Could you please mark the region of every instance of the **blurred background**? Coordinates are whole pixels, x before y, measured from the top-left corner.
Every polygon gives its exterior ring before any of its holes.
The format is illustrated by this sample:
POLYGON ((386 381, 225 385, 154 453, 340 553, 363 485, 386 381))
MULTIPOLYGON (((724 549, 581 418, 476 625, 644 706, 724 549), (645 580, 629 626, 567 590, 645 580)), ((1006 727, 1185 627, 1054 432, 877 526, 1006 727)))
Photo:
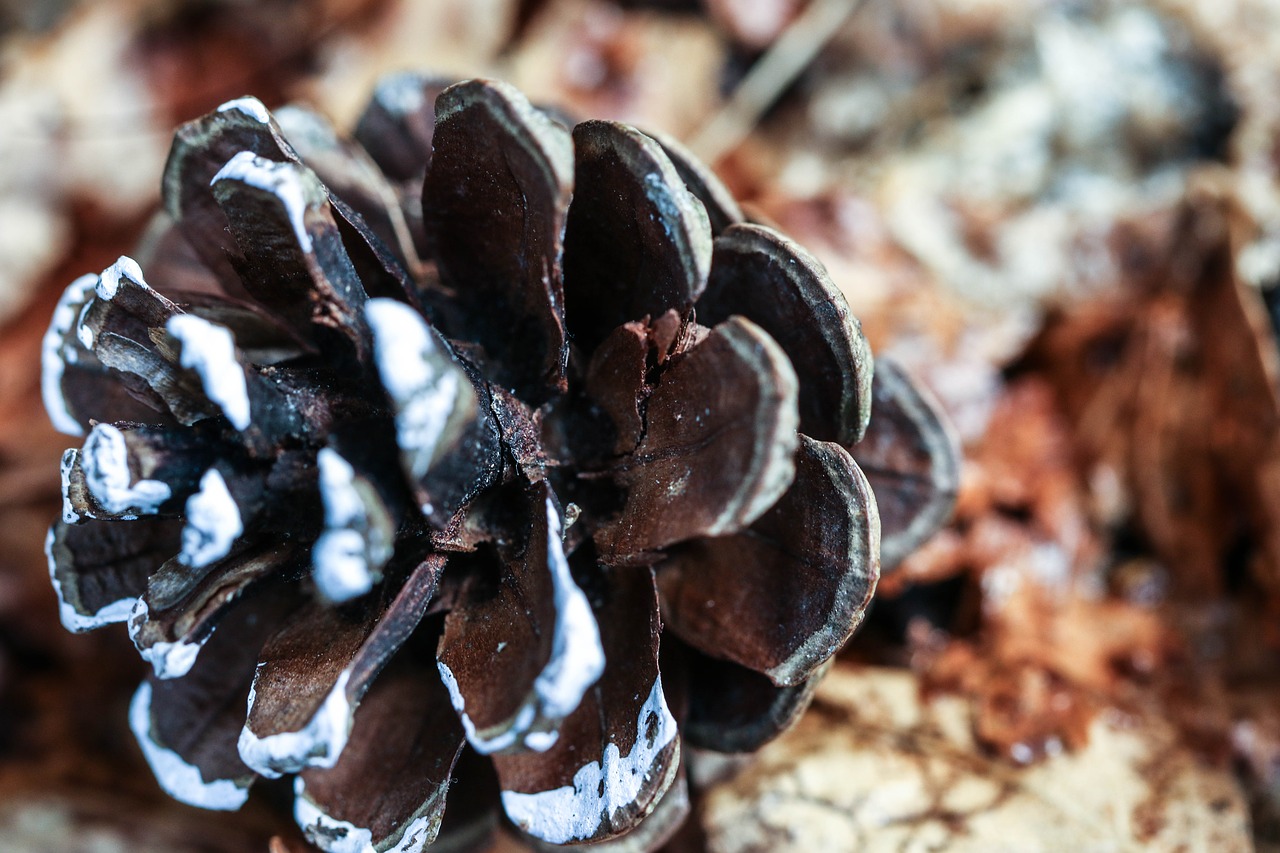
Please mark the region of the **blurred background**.
POLYGON ((61 629, 41 545, 58 506, 58 456, 71 441, 52 432, 39 402, 39 342, 62 287, 131 250, 155 206, 172 127, 238 95, 254 94, 271 106, 306 100, 349 128, 381 74, 404 69, 504 78, 571 116, 616 118, 678 137, 712 165, 741 201, 817 253, 845 294, 877 351, 891 354, 922 378, 953 417, 966 453, 960 502, 950 526, 883 580, 874 610, 797 728, 749 762, 694 760, 700 798, 676 851, 957 850, 1280 850, 1280 277, 1280 2, 1260 0, 291 0, 0 0, 0 849, 7 851, 302 851, 307 849, 268 790, 235 816, 185 809, 159 793, 125 725, 127 701, 142 671, 121 626, 77 637, 61 629))

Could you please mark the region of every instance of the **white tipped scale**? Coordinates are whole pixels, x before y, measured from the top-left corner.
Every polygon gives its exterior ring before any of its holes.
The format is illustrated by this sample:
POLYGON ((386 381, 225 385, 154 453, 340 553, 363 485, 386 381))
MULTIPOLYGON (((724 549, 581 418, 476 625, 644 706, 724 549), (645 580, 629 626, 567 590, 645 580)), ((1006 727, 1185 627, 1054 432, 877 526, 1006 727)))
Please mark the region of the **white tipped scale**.
POLYGON ((564 718, 576 710, 587 690, 598 681, 604 671, 605 659, 598 626, 586 596, 573 579, 563 550, 561 521, 552 501, 548 497, 545 508, 548 522, 548 563, 552 576, 557 617, 551 659, 534 684, 545 717, 564 718))
POLYGON ((406 459, 409 475, 420 480, 450 443, 447 439, 461 417, 470 417, 477 405, 474 388, 420 315, 407 305, 388 298, 374 298, 365 305, 365 316, 373 337, 374 357, 382 385, 394 406, 398 443, 406 459))
POLYGON ((349 822, 329 816, 307 796, 303 779, 297 776, 294 781, 295 802, 294 811, 295 822, 302 829, 308 840, 327 853, 419 853, 437 836, 439 819, 424 815, 412 819, 403 829, 398 840, 394 845, 380 849, 374 843, 371 830, 358 827, 349 822))
POLYGON ((149 618, 149 607, 144 599, 140 598, 135 601, 128 619, 128 633, 143 659, 150 663, 157 678, 164 680, 181 677, 189 673, 195 662, 201 649, 212 635, 213 629, 197 642, 188 642, 181 640, 173 642, 157 642, 145 648, 139 645, 137 636, 139 631, 149 618))
POLYGON ((553 502, 548 497, 545 507, 548 524, 548 568, 551 574, 556 615, 550 659, 535 680, 531 693, 508 726, 490 737, 480 733, 467 713, 465 701, 452 670, 442 661, 437 661, 437 667, 471 746, 482 755, 498 753, 517 745, 540 753, 550 749, 558 740, 557 723, 577 709, 586 693, 604 673, 605 659, 598 626, 586 596, 573 579, 563 550, 561 523, 553 502))
POLYGON ((68 435, 83 436, 85 429, 69 410, 61 387, 66 365, 76 363, 78 354, 73 345, 68 344, 67 337, 76 326, 82 309, 93 298, 99 277, 93 273, 76 279, 65 289, 54 310, 49 327, 42 339, 41 354, 41 388, 43 401, 48 417, 58 431, 68 435))
POLYGON ((191 314, 179 314, 171 317, 166 323, 166 332, 177 341, 180 347, 180 366, 194 371, 200 379, 205 396, 219 408, 237 430, 246 430, 251 422, 251 410, 244 368, 237 358, 234 337, 230 330, 191 314))
POLYGON ((243 787, 233 780, 225 779, 206 781, 198 767, 188 763, 177 753, 155 742, 151 734, 151 714, 152 686, 145 682, 138 689, 131 702, 129 716, 130 727, 141 748, 146 759, 162 789, 173 798, 189 805, 212 810, 234 811, 240 808, 248 798, 248 787, 243 787))
POLYGON ((145 288, 150 289, 146 282, 139 264, 133 259, 127 256, 120 256, 115 263, 102 272, 95 287, 96 296, 105 301, 112 301, 119 289, 121 278, 126 278, 140 285, 145 288))
POLYGON ((364 514, 364 504, 355 487, 355 470, 338 452, 326 447, 321 449, 317 456, 317 469, 325 515, 326 526, 336 528, 349 526, 358 522, 364 514))
POLYGON ((327 530, 319 536, 312 548, 313 578, 321 594, 331 602, 340 603, 352 600, 369 592, 374 584, 375 576, 366 553, 366 541, 356 530, 327 530))
POLYGON ((181 640, 173 643, 159 642, 146 649, 140 649, 141 657, 151 664, 156 677, 163 680, 179 678, 188 674, 193 666, 204 643, 200 642, 188 643, 181 640))
POLYGON ((108 625, 127 621, 137 599, 126 597, 105 605, 92 614, 83 614, 76 610, 66 599, 63 593, 62 585, 57 573, 57 564, 53 549, 56 537, 55 528, 51 527, 46 535, 45 544, 45 552, 51 584, 58 600, 60 621, 65 629, 74 633, 88 632, 108 625))
POLYGON ((312 548, 313 577, 321 594, 331 601, 337 603, 351 600, 371 590, 379 571, 392 554, 393 543, 380 519, 372 517, 382 509, 372 504, 378 499, 371 491, 359 489, 355 470, 340 454, 330 448, 323 448, 316 457, 321 495, 325 513, 325 529, 312 548))
POLYGON ((88 491, 102 508, 115 515, 152 515, 158 512, 161 505, 172 497, 170 485, 158 480, 140 479, 135 482, 130 470, 127 444, 123 433, 111 424, 99 423, 90 432, 80 457, 80 463, 88 491))
MULTIPOLYGON (((348 740, 353 710, 345 692, 351 672, 344 669, 315 714, 301 730, 258 736, 246 723, 238 739, 239 754, 246 765, 256 772, 268 778, 277 778, 286 773, 296 773, 307 767, 331 768, 335 765, 348 740)), ((256 680, 250 691, 248 710, 250 717, 256 696, 256 680)))
POLYGON ((74 524, 80 520, 80 516, 73 508, 70 497, 70 478, 79 458, 79 451, 73 448, 65 451, 61 457, 60 470, 62 505, 61 515, 63 523, 74 524))
POLYGON ((262 190, 276 196, 282 204, 288 216, 298 243, 304 252, 311 252, 313 248, 312 240, 305 226, 305 215, 307 208, 324 204, 328 200, 323 187, 315 177, 306 182, 298 164, 270 160, 247 151, 241 151, 230 159, 211 180, 210 187, 224 181, 233 180, 262 190))
POLYGON ((371 830, 358 827, 350 822, 331 817, 305 795, 305 783, 300 775, 294 781, 295 800, 294 807, 294 819, 309 841, 327 853, 376 853, 371 830))
POLYGON ((565 844, 590 838, 597 833, 603 820, 634 803, 644 786, 651 781, 654 765, 661 752, 677 737, 676 723, 666 703, 659 678, 653 686, 637 717, 637 741, 624 756, 616 743, 607 744, 601 760, 584 765, 574 775, 573 783, 556 789, 532 793, 505 791, 501 793, 503 807, 511 821, 524 832, 551 844, 565 844))
POLYGON ((238 112, 263 124, 268 124, 271 120, 271 113, 260 100, 251 96, 246 96, 228 101, 222 104, 217 108, 217 112, 238 112))
POLYGON ((530 702, 521 707, 510 727, 496 735, 487 737, 479 733, 473 721, 467 713, 465 699, 460 690, 452 670, 443 662, 438 660, 437 669, 461 723, 467 740, 478 753, 487 755, 501 752, 514 746, 519 742, 526 747, 540 752, 550 748, 558 738, 558 732, 530 732, 529 730, 537 719, 537 710, 534 703, 530 702))
POLYGON ((180 563, 192 568, 203 568, 225 557, 244 530, 239 509, 222 476, 216 468, 209 468, 202 477, 198 490, 188 498, 185 508, 186 521, 181 536, 182 549, 177 558, 180 563))

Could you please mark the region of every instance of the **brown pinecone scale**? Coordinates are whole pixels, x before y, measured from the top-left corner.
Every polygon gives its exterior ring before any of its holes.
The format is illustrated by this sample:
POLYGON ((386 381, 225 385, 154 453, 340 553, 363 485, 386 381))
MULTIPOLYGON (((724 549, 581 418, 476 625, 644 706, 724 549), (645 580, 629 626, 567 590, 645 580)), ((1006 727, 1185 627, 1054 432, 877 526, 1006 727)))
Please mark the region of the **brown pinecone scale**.
POLYGON ((722 185, 676 143, 606 120, 567 127, 505 84, 400 75, 384 80, 350 140, 313 111, 240 99, 178 129, 163 179, 164 209, 136 255, 68 286, 44 342, 44 393, 54 425, 85 440, 63 456, 64 514, 48 534, 49 567, 67 628, 81 631, 120 621, 153 670, 134 696, 129 721, 160 784, 175 798, 210 809, 238 809, 259 777, 293 776, 296 820, 325 851, 419 850, 443 832, 460 844, 481 838, 499 812, 536 843, 549 846, 614 839, 636 851, 658 845, 688 812, 681 741, 719 751, 750 751, 779 733, 805 706, 816 678, 864 617, 881 569, 881 546, 895 561, 941 524, 954 495, 956 452, 932 403, 892 364, 876 365, 858 324, 819 263, 783 235, 747 220, 722 185))

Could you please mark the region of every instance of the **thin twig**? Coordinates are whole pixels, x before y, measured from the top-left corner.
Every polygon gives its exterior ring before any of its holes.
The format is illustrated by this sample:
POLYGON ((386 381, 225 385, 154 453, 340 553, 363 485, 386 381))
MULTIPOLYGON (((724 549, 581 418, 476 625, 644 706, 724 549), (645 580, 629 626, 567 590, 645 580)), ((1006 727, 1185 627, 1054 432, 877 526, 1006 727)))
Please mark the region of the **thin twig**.
POLYGON ((713 164, 739 146, 752 131, 763 115, 782 93, 813 61, 822 49, 861 4, 863 0, 813 0, 748 72, 728 101, 690 140, 688 147, 706 163, 713 164))

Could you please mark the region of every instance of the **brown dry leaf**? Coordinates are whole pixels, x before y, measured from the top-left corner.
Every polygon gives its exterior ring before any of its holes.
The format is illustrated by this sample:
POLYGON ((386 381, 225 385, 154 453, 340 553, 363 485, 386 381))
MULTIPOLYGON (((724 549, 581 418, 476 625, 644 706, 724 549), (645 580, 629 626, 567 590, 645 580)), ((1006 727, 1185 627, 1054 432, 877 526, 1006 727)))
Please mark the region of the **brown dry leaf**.
POLYGON ((1025 377, 1001 388, 980 438, 968 446, 957 509, 950 532, 907 559, 881 591, 892 596, 907 583, 938 580, 964 569, 974 572, 981 582, 1005 589, 1017 581, 1001 575, 1002 567, 1030 569, 1028 577, 1043 587, 1065 594, 1094 567, 1101 554, 1097 533, 1091 529, 1085 492, 1073 462, 1071 438, 1048 383, 1036 377, 1025 377))
POLYGON ((955 697, 922 703, 920 682, 908 673, 869 668, 838 667, 819 688, 813 709, 792 732, 761 751, 755 763, 735 777, 711 788, 706 798, 704 823, 712 853, 815 851, 885 851, 945 849, 949 851, 1178 850, 1251 851, 1247 806, 1242 793, 1226 769, 1204 766, 1179 743, 1173 728, 1154 715, 1107 712, 1090 723, 1088 747, 1021 769, 982 757, 969 733, 975 709, 955 697))
POLYGON ((1129 595, 1109 597, 1102 581, 1107 554, 1089 493, 1076 466, 1070 434, 1048 382, 1036 376, 1022 376, 1002 389, 982 438, 970 446, 954 524, 915 553, 881 583, 880 594, 887 608, 902 612, 911 664, 931 690, 956 691, 975 703, 974 732, 980 744, 998 754, 1025 763, 1065 747, 1078 748, 1086 743, 1091 720, 1100 708, 1129 692, 1132 677, 1142 679, 1178 656, 1181 646, 1155 605, 1161 591, 1128 590, 1129 595), (951 578, 960 583, 959 606, 949 620, 912 612, 909 595, 915 586, 934 587, 951 578))
MULTIPOLYGON (((1074 427, 1075 439, 1094 480, 1112 480, 1155 553, 1173 569, 1177 588, 1190 596, 1221 595, 1226 585, 1226 567, 1243 560, 1273 596, 1280 587, 1280 548, 1274 519, 1280 516, 1275 473, 1280 465, 1280 409, 1276 381, 1278 358, 1258 292, 1236 280, 1229 229, 1229 200, 1209 185, 1191 193, 1174 211, 1118 224, 1112 239, 1126 248, 1125 287, 1120 293, 1100 298, 1051 322, 1032 347, 1027 362, 1050 378, 1074 427)), ((1116 521, 1125 521, 1124 505, 1116 521)))

